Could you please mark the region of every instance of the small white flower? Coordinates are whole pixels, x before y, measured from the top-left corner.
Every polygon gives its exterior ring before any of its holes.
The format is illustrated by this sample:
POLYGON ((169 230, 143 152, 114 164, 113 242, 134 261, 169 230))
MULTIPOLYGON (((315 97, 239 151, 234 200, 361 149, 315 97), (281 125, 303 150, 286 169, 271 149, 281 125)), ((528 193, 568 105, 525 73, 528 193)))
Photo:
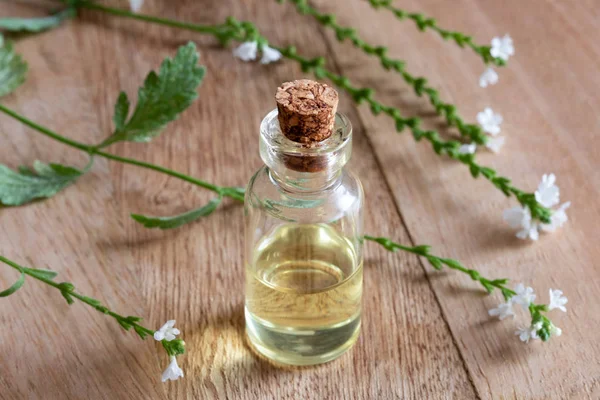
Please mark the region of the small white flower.
POLYGON ((535 200, 543 206, 548 208, 553 206, 559 203, 560 199, 560 191, 557 185, 555 185, 556 179, 554 174, 544 174, 538 188, 535 193, 535 200))
POLYGON ((143 4, 144 0, 129 0, 131 12, 138 13, 140 10, 143 4))
POLYGON ((476 150, 477 147, 475 143, 471 143, 469 144, 463 144, 459 147, 458 152, 460 154, 474 154, 476 150))
POLYGON ((497 308, 491 309, 487 312, 491 316, 496 316, 501 320, 502 320, 508 317, 514 317, 514 312, 512 308, 512 302, 511 300, 507 301, 507 302, 499 304, 497 308))
POLYGON ((165 370, 162 375, 162 382, 166 382, 168 380, 176 380, 180 377, 184 377, 184 374, 181 368, 178 366, 177 361, 175 356, 171 356, 170 359, 170 364, 165 370))
POLYGON ((487 107, 482 112, 477 113, 477 120, 480 125, 485 132, 495 136, 501 132, 500 125, 503 121, 502 115, 495 113, 491 108, 487 107))
POLYGON ((519 336, 519 339, 524 342, 528 343, 530 339, 539 339, 537 332, 542 327, 542 323, 538 322, 530 327, 524 328, 520 328, 519 327, 517 331, 515 331, 515 335, 519 336))
POLYGON ((567 218, 566 209, 570 208, 571 202, 566 202, 561 205, 558 209, 554 210, 550 218, 551 222, 548 224, 540 224, 540 228, 544 231, 549 232, 554 232, 557 228, 561 227, 564 223, 568 221, 568 216, 567 218))
POLYGON ((562 330, 558 327, 554 326, 556 325, 551 324, 550 329, 550 334, 553 336, 557 336, 557 337, 562 335, 562 330))
POLYGON ((516 207, 504 211, 503 216, 504 220, 514 229, 521 229, 517 232, 516 236, 521 239, 526 239, 528 238, 535 241, 539 239, 538 223, 532 220, 529 208, 525 207, 516 207))
POLYGON ((520 305, 526 310, 528 309, 530 304, 535 300, 536 296, 533 289, 530 287, 525 287, 523 283, 519 283, 515 288, 516 295, 511 298, 512 302, 520 305))
POLYGON ((501 137, 493 137, 488 139, 485 146, 490 150, 495 153, 499 152, 503 146, 505 142, 505 137, 499 136, 501 137))
POLYGON ((261 64, 268 64, 272 62, 275 62, 281 59, 282 55, 279 50, 272 48, 265 44, 262 48, 262 53, 261 64))
POLYGON ((248 42, 243 43, 235 49, 233 51, 233 55, 243 61, 248 61, 255 60, 257 57, 258 45, 256 41, 248 42))
POLYGON ((501 60, 507 61, 510 56, 514 55, 514 50, 513 41, 510 35, 506 34, 503 38, 498 37, 492 38, 490 53, 493 57, 503 59, 501 60))
POLYGON ((480 87, 484 88, 488 86, 489 85, 495 85, 498 81, 498 75, 493 68, 489 67, 480 77, 479 79, 479 83, 480 87))
POLYGON ((167 341, 173 341, 180 332, 177 328, 174 328, 175 320, 169 320, 158 330, 154 334, 154 339, 158 341, 162 341, 163 339, 167 341))
POLYGON ((557 290, 549 289, 549 294, 550 300, 549 307, 548 305, 549 310, 558 309, 564 312, 566 312, 567 311, 565 305, 568 301, 568 299, 567 298, 563 296, 563 292, 561 290, 557 290))

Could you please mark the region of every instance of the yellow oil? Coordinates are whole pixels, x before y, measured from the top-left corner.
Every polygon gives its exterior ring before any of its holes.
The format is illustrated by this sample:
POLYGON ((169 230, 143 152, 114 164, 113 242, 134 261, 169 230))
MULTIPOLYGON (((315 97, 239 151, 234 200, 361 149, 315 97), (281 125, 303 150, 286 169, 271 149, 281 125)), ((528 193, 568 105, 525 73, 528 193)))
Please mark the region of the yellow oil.
POLYGON ((267 357, 280 363, 296 365, 309 365, 323 363, 338 357, 355 343, 360 330, 362 283, 362 257, 356 253, 355 247, 350 240, 342 236, 333 228, 323 224, 288 224, 276 228, 274 232, 260 242, 255 249, 252 259, 247 265, 246 290, 246 323, 248 336, 254 348, 267 357))

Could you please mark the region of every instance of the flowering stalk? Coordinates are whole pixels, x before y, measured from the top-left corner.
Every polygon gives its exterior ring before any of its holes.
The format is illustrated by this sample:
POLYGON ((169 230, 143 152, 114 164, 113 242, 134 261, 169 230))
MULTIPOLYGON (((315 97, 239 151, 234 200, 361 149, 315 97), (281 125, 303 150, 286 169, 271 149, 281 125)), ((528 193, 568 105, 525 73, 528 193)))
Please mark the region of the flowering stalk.
MULTIPOLYGON (((507 305, 512 306, 512 302, 518 294, 515 290, 510 289, 507 285, 509 279, 497 279, 491 280, 484 277, 476 270, 467 268, 458 261, 450 258, 444 258, 431 254, 429 245, 420 245, 412 247, 403 245, 396 243, 385 237, 376 237, 365 235, 363 239, 375 242, 379 244, 389 251, 403 250, 426 258, 431 265, 437 270, 441 270, 444 265, 451 269, 457 270, 470 276, 472 280, 479 282, 490 295, 496 288, 502 293, 507 305)), ((548 306, 541 304, 536 304, 532 302, 527 302, 527 307, 531 317, 531 326, 535 328, 535 335, 544 341, 547 341, 557 329, 550 320, 544 313, 549 311, 548 306)), ((510 315, 514 315, 511 307, 510 309, 510 315)), ((494 313, 490 312, 490 315, 499 315, 494 313)), ((532 337, 528 335, 527 340, 532 337)))
MULTIPOLYGON (((98 300, 81 294, 75 291, 75 287, 72 283, 66 282, 57 283, 53 279, 58 275, 54 271, 42 269, 28 268, 20 265, 0 255, 0 261, 20 272, 22 274, 29 276, 50 286, 58 289, 69 305, 73 304, 76 299, 92 307, 98 311, 113 318, 126 330, 132 329, 144 340, 148 335, 153 336, 156 332, 139 324, 142 318, 135 316, 125 316, 115 313, 105 306, 98 300)), ((169 341, 165 339, 160 341, 169 356, 176 356, 185 353, 185 344, 183 340, 179 339, 169 341)), ((21 280, 20 286, 12 292, 16 291, 24 282, 21 280)))
POLYGON ((365 102, 369 105, 372 113, 376 115, 382 113, 386 114, 394 120, 398 133, 408 127, 412 132, 415 141, 427 140, 438 155, 443 153, 469 167, 471 175, 475 178, 481 175, 507 196, 514 196, 521 205, 530 209, 532 218, 536 218, 546 223, 550 223, 551 210, 543 206, 536 201, 535 194, 523 191, 512 185, 509 178, 498 175, 494 169, 477 163, 474 154, 464 154, 459 151, 462 142, 454 140, 443 140, 435 130, 424 130, 419 127, 421 120, 416 117, 403 117, 399 109, 382 104, 373 98, 374 90, 370 88, 359 88, 352 85, 348 78, 334 73, 324 68, 325 60, 322 56, 312 59, 306 59, 298 55, 294 47, 278 49, 284 57, 297 61, 305 72, 311 71, 318 78, 327 78, 350 94, 357 104, 365 102))
MULTIPOLYGON (((437 114, 444 117, 449 126, 456 126, 461 135, 469 138, 474 142, 480 145, 486 145, 488 138, 479 126, 467 123, 461 118, 456 109, 456 106, 445 102, 441 99, 437 90, 427 84, 427 79, 423 77, 417 77, 412 75, 406 71, 406 62, 403 60, 391 58, 387 56, 388 49, 383 46, 377 46, 367 43, 359 37, 354 28, 341 26, 336 21, 336 16, 333 14, 324 14, 309 5, 307 0, 288 0, 294 4, 300 13, 311 16, 324 26, 331 29, 335 32, 337 40, 341 42, 349 39, 356 48, 360 49, 367 54, 378 58, 383 68, 387 70, 393 70, 399 74, 408 85, 412 86, 416 95, 420 97, 427 95, 431 105, 435 107, 437 114)), ((286 0, 276 0, 281 4, 286 0)))
POLYGON ((381 8, 390 11, 400 20, 408 19, 413 21, 421 32, 429 29, 439 34, 445 40, 453 40, 459 47, 463 48, 466 46, 470 48, 481 57, 482 61, 486 64, 493 64, 497 66, 506 66, 506 61, 500 58, 492 56, 490 52, 491 46, 478 45, 474 42, 472 37, 459 32, 444 29, 438 26, 436 20, 419 13, 410 13, 404 10, 394 7, 391 0, 368 0, 372 7, 376 9, 381 8))
POLYGON ((61 135, 33 121, 11 109, 1 104, 0 105, 0 112, 1 112, 17 120, 44 135, 71 147, 78 149, 87 153, 91 156, 97 156, 127 164, 134 165, 166 174, 207 189, 216 193, 220 196, 230 197, 243 202, 243 192, 240 188, 219 186, 158 165, 131 158, 123 157, 102 151, 98 146, 87 145, 61 135))
MULTIPOLYGON (((357 104, 365 102, 369 105, 372 113, 376 115, 383 113, 394 120, 397 132, 401 132, 407 127, 411 130, 414 138, 418 141, 424 139, 428 141, 437 154, 445 154, 469 167, 472 177, 483 176, 507 196, 514 196, 522 206, 527 207, 530 211, 532 218, 540 220, 545 223, 550 223, 551 210, 543 206, 536 201, 534 193, 525 192, 512 185, 509 178, 498 175, 494 169, 478 164, 475 160, 474 154, 461 154, 459 150, 462 143, 455 140, 443 141, 435 130, 424 130, 419 127, 421 120, 416 117, 403 117, 399 109, 382 104, 373 98, 374 92, 372 88, 355 88, 347 77, 333 73, 325 68, 325 60, 322 56, 310 60, 298 54, 294 46, 283 48, 272 46, 283 56, 299 63, 304 72, 312 72, 318 79, 325 78, 329 79, 342 89, 349 93, 357 104)), ((243 42, 257 42, 261 47, 269 43, 252 23, 239 21, 231 17, 227 18, 225 23, 217 25, 203 25, 184 23, 178 21, 144 15, 85 1, 80 1, 75 4, 83 8, 93 9, 110 14, 184 29, 215 36, 221 43, 225 44, 232 40, 243 42)))

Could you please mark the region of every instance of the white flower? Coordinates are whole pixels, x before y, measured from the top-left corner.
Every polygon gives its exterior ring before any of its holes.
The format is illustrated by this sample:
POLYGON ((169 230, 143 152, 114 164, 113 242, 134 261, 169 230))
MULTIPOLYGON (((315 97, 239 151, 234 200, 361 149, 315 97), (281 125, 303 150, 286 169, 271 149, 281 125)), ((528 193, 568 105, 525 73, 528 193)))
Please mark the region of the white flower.
POLYGON ((543 206, 548 208, 553 206, 559 203, 560 199, 560 192, 559 188, 555 184, 556 178, 554 174, 544 174, 538 188, 535 193, 535 200, 543 206))
POLYGON ((243 61, 248 61, 255 60, 257 57, 258 45, 256 41, 248 42, 243 43, 235 49, 233 51, 233 55, 243 61))
POLYGON ((562 330, 554 325, 552 323, 550 326, 550 334, 553 336, 557 336, 557 337, 562 335, 562 330))
POLYGON ((523 283, 519 283, 513 290, 517 293, 511 299, 513 303, 519 304, 526 310, 528 309, 530 304, 535 300, 536 296, 533 289, 530 287, 525 287, 523 283))
POLYGON ((558 309, 564 312, 568 311, 564 305, 568 302, 567 298, 563 296, 563 292, 561 290, 557 290, 549 289, 549 294, 550 300, 549 307, 548 305, 549 310, 558 309))
POLYGON ((505 137, 496 137, 492 138, 489 138, 486 143, 485 146, 490 150, 495 153, 499 152, 503 146, 505 142, 505 137))
POLYGON ((539 339, 537 332, 542 326, 542 324, 543 323, 539 322, 527 328, 519 328, 516 332, 515 330, 515 335, 519 336, 519 339, 524 342, 528 343, 530 339, 539 339))
POLYGON ((526 239, 528 238, 535 241, 539 239, 538 223, 532 220, 529 208, 525 207, 516 207, 504 211, 503 216, 504 220, 514 229, 521 229, 517 232, 516 236, 521 239, 526 239))
POLYGON ((551 222, 548 224, 540 224, 540 228, 544 231, 549 232, 554 232, 557 228, 561 227, 564 223, 568 221, 568 218, 565 211, 569 208, 571 204, 570 202, 566 202, 561 205, 558 209, 554 210, 550 218, 551 222))
POLYGON ((163 339, 167 341, 173 341, 180 332, 177 328, 174 328, 175 320, 169 320, 158 330, 154 334, 154 339, 158 341, 162 341, 163 339))
POLYGON ((262 48, 262 52, 263 54, 261 60, 261 64, 268 64, 272 62, 275 62, 281 59, 282 55, 279 50, 272 48, 265 44, 262 48))
POLYGON ((162 382, 166 382, 168 380, 176 380, 180 377, 184 377, 184 374, 181 368, 178 366, 177 361, 175 356, 171 356, 170 359, 170 364, 165 370, 162 375, 162 382))
POLYGON ((507 302, 499 304, 497 308, 491 309, 487 312, 491 316, 498 316, 499 319, 502 320, 510 316, 510 317, 514 317, 514 312, 512 308, 512 302, 511 300, 507 301, 507 302))
POLYGON ((489 85, 493 85, 497 83, 498 81, 498 75, 494 70, 494 69, 490 67, 480 76, 479 81, 479 83, 480 87, 484 88, 488 86, 489 85))
POLYGON ((476 150, 477 147, 475 143, 470 143, 472 144, 463 144, 459 147, 458 152, 460 154, 474 154, 476 150))
POLYGON ((131 12, 138 13, 140 10, 143 4, 144 0, 129 0, 131 12))
POLYGON ((500 125, 503 121, 502 115, 495 113, 491 108, 487 107, 482 112, 477 113, 477 120, 485 132, 495 136, 501 132, 500 125))
POLYGON ((513 40, 507 33, 503 38, 498 37, 492 38, 490 53, 493 57, 503 59, 501 60, 507 61, 510 56, 514 55, 514 51, 513 40))

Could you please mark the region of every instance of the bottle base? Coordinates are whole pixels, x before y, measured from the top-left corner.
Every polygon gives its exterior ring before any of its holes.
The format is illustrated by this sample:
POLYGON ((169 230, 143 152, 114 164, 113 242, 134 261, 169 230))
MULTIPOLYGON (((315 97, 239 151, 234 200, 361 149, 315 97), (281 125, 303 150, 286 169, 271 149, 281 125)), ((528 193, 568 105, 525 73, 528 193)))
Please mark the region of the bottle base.
POLYGON ((358 339, 360 332, 360 314, 340 323, 334 325, 323 327, 299 328, 274 325, 255 316, 246 307, 245 311, 246 333, 250 343, 257 352, 274 362, 287 365, 302 366, 316 365, 334 360, 350 349, 358 339))

